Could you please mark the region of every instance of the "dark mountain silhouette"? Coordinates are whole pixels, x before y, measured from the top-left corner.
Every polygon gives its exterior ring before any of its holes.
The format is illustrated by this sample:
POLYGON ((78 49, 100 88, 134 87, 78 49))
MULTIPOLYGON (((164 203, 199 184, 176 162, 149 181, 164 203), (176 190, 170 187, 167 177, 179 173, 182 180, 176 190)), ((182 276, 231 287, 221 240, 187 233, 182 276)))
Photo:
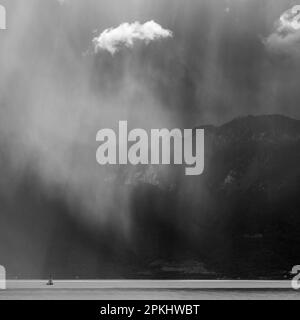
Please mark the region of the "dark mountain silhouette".
POLYGON ((300 253, 298 247, 300 243, 300 200, 299 196, 300 178, 300 122, 283 116, 252 116, 236 119, 220 127, 206 126, 205 157, 205 173, 198 177, 185 177, 181 169, 174 169, 173 173, 176 177, 176 186, 171 189, 137 185, 133 203, 138 206, 135 210, 136 236, 136 243, 140 244, 139 254, 148 258, 153 254, 157 259, 182 260, 199 260, 206 263, 209 269, 221 274, 225 274, 230 277, 265 277, 283 274, 300 260, 300 253))

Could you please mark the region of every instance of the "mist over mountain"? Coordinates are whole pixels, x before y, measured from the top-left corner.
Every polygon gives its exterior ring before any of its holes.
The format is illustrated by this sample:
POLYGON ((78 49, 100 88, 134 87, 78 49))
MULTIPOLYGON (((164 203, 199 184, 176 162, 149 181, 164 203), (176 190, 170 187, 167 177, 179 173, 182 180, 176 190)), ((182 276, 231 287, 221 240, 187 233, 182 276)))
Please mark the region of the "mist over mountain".
POLYGON ((0 32, 0 264, 6 267, 9 277, 42 278, 51 275, 56 278, 177 277, 262 277, 280 276, 299 262, 298 247, 299 235, 299 120, 300 111, 299 44, 300 29, 294 0, 168 0, 0 0, 7 12, 7 29, 0 32), (128 129, 141 128, 147 131, 157 128, 205 128, 205 168, 203 176, 187 177, 182 166, 99 166, 94 155, 99 145, 95 138, 99 129, 110 128, 116 132, 119 121, 128 121, 128 129))
MULTIPOLYGON (((278 115, 241 117, 221 126, 200 126, 205 128, 205 170, 202 176, 186 177, 181 166, 171 167, 167 175, 159 166, 120 167, 117 174, 105 183, 115 185, 117 196, 126 192, 129 199, 129 222, 127 235, 120 233, 116 227, 118 221, 113 218, 100 226, 83 225, 80 219, 80 210, 69 205, 63 194, 56 190, 56 197, 51 197, 30 167, 22 177, 22 184, 16 187, 14 198, 5 193, 5 178, 14 179, 5 160, 5 155, 1 153, 1 167, 5 173, 1 189, 0 242, 1 262, 8 267, 10 277, 46 277, 50 275, 63 278, 109 278, 113 277, 162 278, 249 277, 281 277, 289 271, 291 264, 300 259, 300 253, 297 249, 300 242, 299 190, 300 184, 300 121, 278 115)), ((111 217, 118 217, 111 207, 111 217)), ((99 210, 108 210, 104 207, 99 210)))

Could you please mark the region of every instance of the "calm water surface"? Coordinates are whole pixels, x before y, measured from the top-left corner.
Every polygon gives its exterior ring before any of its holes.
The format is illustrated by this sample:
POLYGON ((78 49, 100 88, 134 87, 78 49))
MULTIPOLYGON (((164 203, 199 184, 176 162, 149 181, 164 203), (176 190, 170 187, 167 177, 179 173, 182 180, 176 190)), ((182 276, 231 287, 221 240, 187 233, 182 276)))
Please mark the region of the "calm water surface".
POLYGON ((54 281, 54 286, 47 287, 45 280, 27 281, 18 280, 16 281, 8 281, 7 286, 7 290, 0 291, 0 300, 15 299, 80 299, 103 300, 107 299, 118 300, 134 299, 165 300, 212 300, 234 300, 239 299, 248 300, 265 299, 272 300, 276 299, 285 300, 300 300, 300 291, 296 291, 291 289, 289 281, 133 281, 112 280, 104 281, 54 281))

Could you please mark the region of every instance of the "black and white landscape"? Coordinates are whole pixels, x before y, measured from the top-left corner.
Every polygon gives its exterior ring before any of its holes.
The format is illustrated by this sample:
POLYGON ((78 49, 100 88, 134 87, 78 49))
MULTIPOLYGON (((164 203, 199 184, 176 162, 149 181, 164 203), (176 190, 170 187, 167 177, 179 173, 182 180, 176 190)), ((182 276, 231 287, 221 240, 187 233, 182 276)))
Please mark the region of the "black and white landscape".
POLYGON ((0 32, 0 264, 6 267, 8 278, 15 279, 121 279, 288 279, 293 266, 300 263, 300 123, 299 118, 300 88, 300 29, 296 2, 288 0, 173 0, 98 0, 0 0, 7 12, 7 29, 0 32), (202 175, 189 177, 184 174, 184 165, 121 165, 99 166, 96 161, 96 132, 104 127, 117 130, 118 122, 126 120, 131 128, 205 129, 205 169, 202 175))

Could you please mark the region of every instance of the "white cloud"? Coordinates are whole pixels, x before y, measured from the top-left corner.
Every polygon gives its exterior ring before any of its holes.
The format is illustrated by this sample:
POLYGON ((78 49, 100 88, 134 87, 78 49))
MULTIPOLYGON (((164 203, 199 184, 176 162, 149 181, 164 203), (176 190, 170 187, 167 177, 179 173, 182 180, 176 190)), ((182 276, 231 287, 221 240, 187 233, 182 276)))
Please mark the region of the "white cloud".
POLYGON ((159 24, 154 21, 149 21, 141 25, 141 22, 128 23, 124 23, 116 28, 110 28, 105 30, 97 37, 93 39, 94 46, 95 48, 95 52, 98 52, 102 50, 110 52, 112 55, 119 51, 123 46, 130 48, 132 48, 134 44, 137 40, 141 41, 147 44, 153 41, 160 39, 169 38, 173 36, 172 31, 162 28, 159 24))
POLYGON ((271 51, 279 53, 283 53, 293 55, 295 54, 300 56, 300 5, 298 5, 284 12, 276 23, 274 32, 265 40, 265 44, 267 48, 271 51))

